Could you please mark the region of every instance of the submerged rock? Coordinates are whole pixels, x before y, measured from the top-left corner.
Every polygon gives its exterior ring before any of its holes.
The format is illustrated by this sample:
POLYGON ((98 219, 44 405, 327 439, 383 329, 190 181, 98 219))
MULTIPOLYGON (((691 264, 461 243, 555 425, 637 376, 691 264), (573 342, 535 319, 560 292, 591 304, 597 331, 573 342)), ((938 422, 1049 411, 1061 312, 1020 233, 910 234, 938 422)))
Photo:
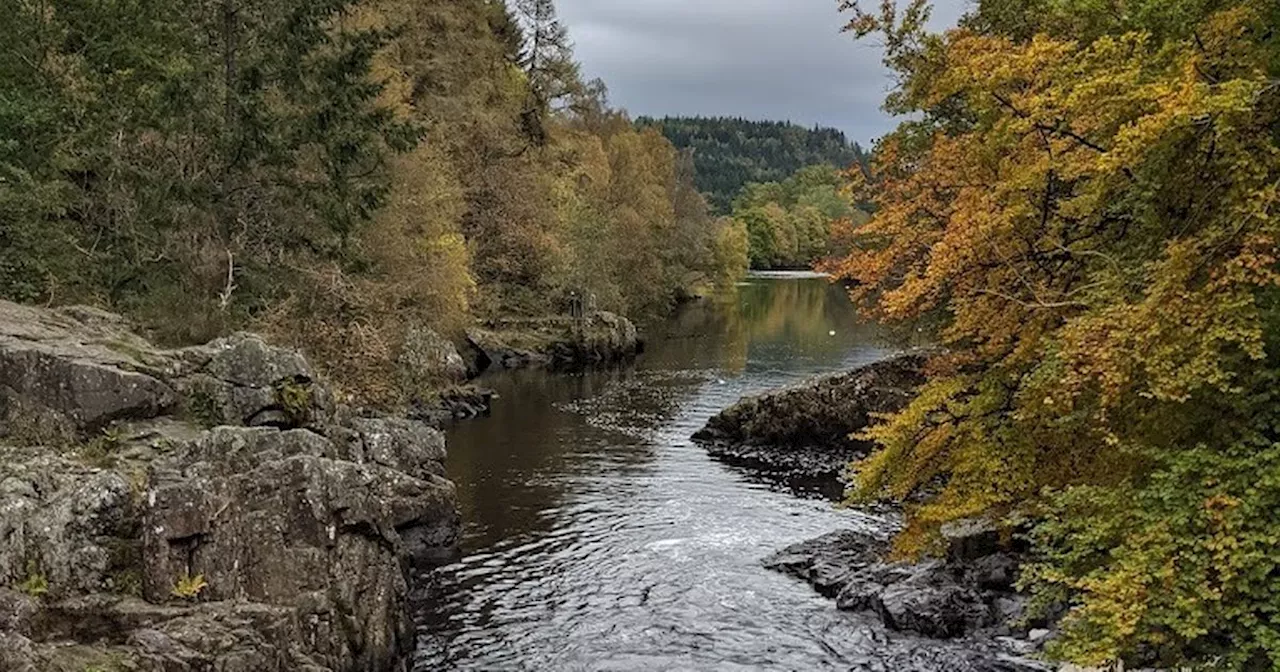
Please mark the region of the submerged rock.
POLYGON ((436 392, 427 400, 418 400, 412 405, 409 416, 433 426, 442 426, 452 421, 471 419, 488 415, 491 411, 496 394, 491 390, 468 385, 448 388, 436 392))
POLYGON ((714 417, 693 438, 715 456, 726 461, 748 467, 814 478, 837 478, 851 461, 866 454, 871 448, 870 444, 851 437, 873 423, 875 414, 892 413, 904 407, 924 380, 921 370, 925 359, 919 355, 904 355, 841 374, 821 377, 795 386, 742 400, 714 417))
POLYGON ((129 333, 123 319, 90 309, 42 310, 0 302, 0 615, 0 670, 110 669, 254 671, 403 671, 411 644, 406 576, 413 568, 446 561, 456 553, 459 523, 453 484, 444 478, 445 440, 437 430, 409 419, 355 418, 332 403, 332 396, 302 356, 245 333, 193 348, 163 351, 129 333))

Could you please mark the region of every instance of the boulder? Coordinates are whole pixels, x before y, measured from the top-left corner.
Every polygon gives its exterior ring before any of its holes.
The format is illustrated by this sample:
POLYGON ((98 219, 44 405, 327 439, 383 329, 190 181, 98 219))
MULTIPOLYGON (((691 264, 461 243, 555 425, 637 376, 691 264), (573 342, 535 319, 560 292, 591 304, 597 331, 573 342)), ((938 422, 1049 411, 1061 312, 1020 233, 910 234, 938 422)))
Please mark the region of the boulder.
POLYGON ((874 423, 876 415, 898 411, 910 402, 916 388, 923 383, 923 355, 900 356, 865 366, 848 373, 821 377, 784 389, 744 399, 712 418, 693 438, 717 458, 747 467, 814 478, 838 478, 851 461, 866 454, 872 444, 852 437, 874 423))
POLYGON ((456 348, 463 360, 466 367, 468 380, 475 379, 488 370, 494 364, 489 355, 476 341, 470 331, 463 335, 456 348))
POLYGON ((461 383, 469 378, 470 368, 454 344, 434 331, 423 327, 415 327, 408 330, 396 361, 398 374, 401 378, 401 388, 408 390, 429 389, 461 383))
POLYGON ((1001 535, 999 529, 993 521, 983 518, 969 518, 942 524, 940 532, 946 544, 950 559, 957 562, 969 561, 988 556, 1001 550, 1001 535))
POLYGON ((61 595, 123 589, 131 568, 136 576, 138 524, 136 486, 124 473, 84 465, 71 458, 45 454, 26 454, 13 450, 0 451, 0 585, 19 587, 33 594, 61 595))
POLYGON ((873 533, 850 530, 842 530, 790 546, 763 561, 765 567, 794 576, 808 583, 825 596, 834 598, 842 592, 853 577, 878 561, 888 549, 887 541, 881 536, 873 533))
MULTIPOLYGON (((943 639, 960 637, 993 624, 991 607, 976 590, 959 584, 939 563, 925 563, 904 568, 892 581, 885 584, 872 596, 863 598, 861 602, 877 613, 886 626, 896 630, 915 632, 924 636, 943 639)), ((846 602, 838 597, 838 605, 846 602)))
POLYGON ((0 436, 29 443, 67 441, 78 433, 93 432, 117 420, 154 417, 173 408, 177 401, 175 391, 160 378, 152 347, 124 329, 123 320, 89 309, 43 310, 0 301, 0 436))
POLYGON ((488 322, 487 328, 467 331, 467 342, 478 354, 477 362, 486 360, 505 369, 541 366, 554 370, 579 370, 590 367, 611 365, 632 360, 643 350, 636 326, 629 319, 612 313, 599 311, 577 319, 565 317, 495 320, 488 322))
POLYGON ((1017 568, 1017 558, 1002 552, 960 563, 949 560, 928 560, 917 563, 888 561, 888 544, 880 534, 845 529, 786 548, 763 561, 765 566, 804 580, 825 596, 834 597, 840 610, 874 613, 886 627, 933 638, 988 637, 1022 631, 1021 619, 1026 600, 1013 589, 1017 568))
POLYGON ((185 578, 200 576, 207 583, 200 597, 216 601, 245 601, 295 608, 305 641, 316 642, 314 654, 334 668, 356 660, 362 669, 390 669, 409 643, 404 617, 407 590, 401 558, 415 555, 422 563, 448 555, 457 536, 454 486, 438 474, 443 449, 434 430, 400 423, 369 421, 355 430, 365 454, 352 455, 340 444, 311 431, 223 427, 210 432, 153 466, 144 514, 144 597, 154 602, 165 602, 185 578))
POLYGON ((373 419, 361 418, 351 420, 350 425, 356 432, 365 461, 400 471, 424 480, 445 476, 446 447, 444 435, 437 429, 412 420, 383 418, 373 419))
POLYGON ((290 428, 305 426, 332 412, 332 400, 327 388, 316 383, 316 375, 307 362, 297 351, 271 346, 254 334, 238 334, 209 344, 174 353, 174 357, 193 365, 174 381, 183 396, 185 415, 209 427, 221 425, 290 428))

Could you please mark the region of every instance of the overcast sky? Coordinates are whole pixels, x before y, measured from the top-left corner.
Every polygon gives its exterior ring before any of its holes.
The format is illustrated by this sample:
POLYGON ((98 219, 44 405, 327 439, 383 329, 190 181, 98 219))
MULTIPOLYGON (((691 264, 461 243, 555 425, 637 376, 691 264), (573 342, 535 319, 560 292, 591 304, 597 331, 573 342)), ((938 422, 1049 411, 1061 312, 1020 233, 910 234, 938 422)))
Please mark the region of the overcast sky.
MULTIPOLYGON (((837 10, 838 0, 557 0, 557 6, 575 44, 575 52, 589 77, 601 77, 609 84, 611 101, 637 115, 719 115, 789 121, 808 126, 818 124, 839 128, 864 146, 896 124, 878 108, 890 84, 879 50, 871 42, 859 43, 839 30, 845 22, 837 10)), ((939 27, 954 25, 969 0, 935 0, 934 23, 939 27)))

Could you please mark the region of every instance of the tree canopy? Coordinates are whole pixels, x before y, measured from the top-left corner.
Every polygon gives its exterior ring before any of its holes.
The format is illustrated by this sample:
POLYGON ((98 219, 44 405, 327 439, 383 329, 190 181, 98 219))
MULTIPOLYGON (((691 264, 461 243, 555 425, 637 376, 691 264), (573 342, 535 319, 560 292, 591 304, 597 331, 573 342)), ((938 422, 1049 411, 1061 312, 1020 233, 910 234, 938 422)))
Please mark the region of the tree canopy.
POLYGON ((942 522, 976 514, 1037 523, 1031 536, 1037 560, 1022 579, 1042 602, 1069 608, 1054 653, 1087 664, 1116 663, 1240 670, 1280 668, 1280 531, 1280 408, 1273 397, 1280 366, 1280 276, 1277 272, 1280 183, 1280 6, 1264 0, 1134 1, 1115 13, 1087 0, 983 0, 959 28, 940 35, 926 33, 927 2, 867 8, 846 2, 857 35, 879 34, 902 81, 886 107, 913 117, 879 143, 864 195, 877 209, 856 237, 856 250, 830 268, 857 283, 853 296, 868 312, 892 320, 931 325, 942 348, 930 363, 931 381, 910 406, 870 433, 881 449, 857 467, 857 496, 908 500, 909 526, 897 545, 905 553, 928 551, 942 522))
POLYGON ((683 295, 735 279, 747 265, 739 228, 710 216, 685 158, 656 130, 640 129, 608 105, 603 84, 583 81, 552 1, 434 0, 227 0, 17 1, 0 29, 0 296, 23 301, 96 303, 126 312, 164 342, 192 342, 249 325, 300 346, 350 388, 371 391, 383 384, 407 331, 421 325, 447 330, 494 313, 540 314, 559 311, 570 293, 594 295, 597 307, 638 315, 664 310, 683 295))

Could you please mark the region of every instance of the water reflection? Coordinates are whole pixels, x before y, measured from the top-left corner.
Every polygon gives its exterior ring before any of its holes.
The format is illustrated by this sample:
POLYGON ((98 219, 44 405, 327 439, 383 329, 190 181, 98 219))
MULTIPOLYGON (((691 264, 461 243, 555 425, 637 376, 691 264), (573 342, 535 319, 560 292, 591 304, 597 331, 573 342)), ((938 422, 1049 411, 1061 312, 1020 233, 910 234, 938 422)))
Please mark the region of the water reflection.
POLYGON ((650 351, 630 370, 553 377, 531 372, 504 374, 488 381, 501 395, 491 418, 462 424, 450 431, 450 467, 466 522, 463 561, 430 577, 435 589, 420 611, 416 670, 889 669, 965 669, 950 658, 944 667, 884 665, 922 651, 947 653, 947 645, 890 637, 871 621, 839 612, 804 586, 759 567, 759 559, 782 546, 841 527, 884 528, 884 521, 819 500, 797 498, 711 460, 687 438, 712 415, 743 396, 890 355, 875 328, 859 324, 842 290, 821 279, 755 279, 731 299, 693 304, 650 332, 650 351))

